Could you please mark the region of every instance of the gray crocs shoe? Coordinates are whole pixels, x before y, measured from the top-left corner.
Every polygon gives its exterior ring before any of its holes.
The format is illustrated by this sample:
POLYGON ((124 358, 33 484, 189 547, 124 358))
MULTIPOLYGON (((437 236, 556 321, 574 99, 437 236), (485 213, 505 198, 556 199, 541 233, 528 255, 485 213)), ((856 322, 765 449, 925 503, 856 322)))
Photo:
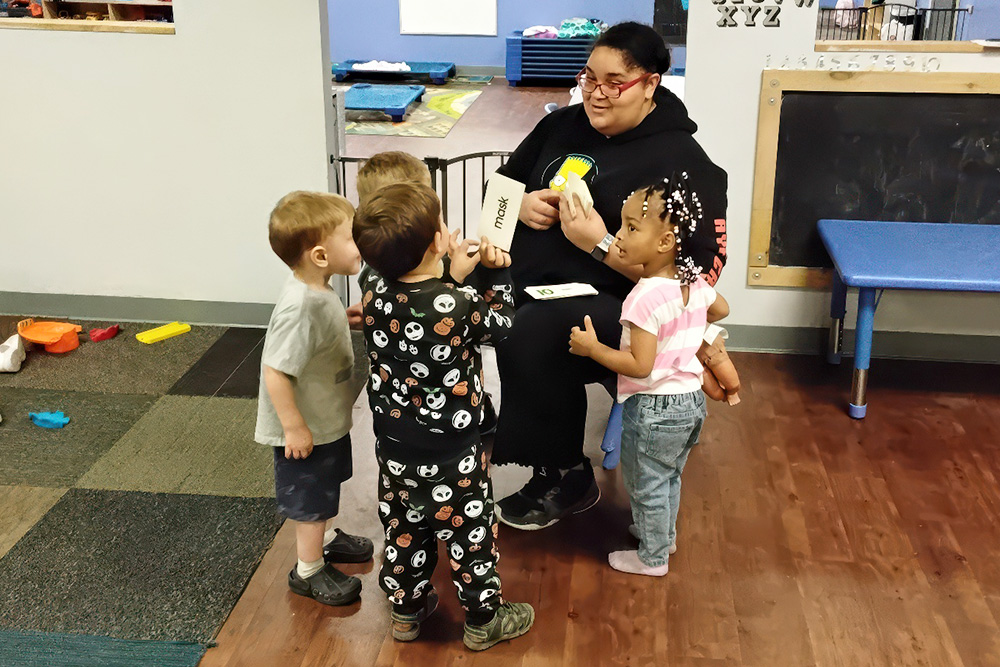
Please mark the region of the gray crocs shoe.
POLYGON ((362 587, 361 580, 356 577, 346 575, 327 563, 319 572, 305 579, 299 576, 297 567, 293 567, 288 577, 289 588, 296 594, 312 598, 321 603, 333 606, 342 606, 350 604, 359 599, 362 587))
POLYGON ((360 563, 370 561, 373 556, 373 542, 366 537, 351 535, 337 528, 336 537, 323 547, 324 560, 328 563, 360 563))

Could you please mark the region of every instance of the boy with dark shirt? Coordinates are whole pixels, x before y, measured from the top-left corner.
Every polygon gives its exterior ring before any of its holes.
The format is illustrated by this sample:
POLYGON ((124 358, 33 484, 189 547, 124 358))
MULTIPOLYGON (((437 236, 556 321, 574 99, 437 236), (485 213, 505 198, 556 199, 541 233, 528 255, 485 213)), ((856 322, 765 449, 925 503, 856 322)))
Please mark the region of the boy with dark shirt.
POLYGON ((475 345, 501 340, 510 330, 513 314, 508 255, 483 238, 478 251, 469 257, 470 243, 454 241, 440 219, 440 202, 432 189, 422 184, 402 183, 380 189, 358 209, 353 235, 364 260, 377 271, 362 286, 365 339, 372 370, 368 388, 376 435, 376 450, 380 471, 379 514, 386 530, 387 546, 378 581, 393 603, 393 637, 402 642, 417 638, 421 624, 435 609, 439 598, 430 581, 437 559, 437 538, 447 542, 453 579, 466 615, 464 642, 471 650, 482 650, 525 633, 532 625, 535 613, 529 604, 504 602, 496 566, 499 555, 494 542, 497 534, 490 479, 474 416, 478 414, 484 391, 481 359, 475 345), (441 260, 447 254, 451 256, 450 276, 462 283, 478 262, 482 262, 481 283, 492 287, 480 296, 474 289, 441 282, 441 260))

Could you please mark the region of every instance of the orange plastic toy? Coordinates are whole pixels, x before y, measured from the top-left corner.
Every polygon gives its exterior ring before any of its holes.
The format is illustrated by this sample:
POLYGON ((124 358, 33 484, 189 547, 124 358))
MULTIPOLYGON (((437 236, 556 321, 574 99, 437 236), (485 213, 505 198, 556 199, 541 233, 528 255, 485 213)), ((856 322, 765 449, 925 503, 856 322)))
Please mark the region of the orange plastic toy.
POLYGON ((83 330, 81 326, 60 322, 36 322, 32 319, 27 319, 19 322, 17 328, 19 335, 27 341, 45 345, 45 350, 51 353, 64 353, 76 349, 79 345, 78 333, 83 330))

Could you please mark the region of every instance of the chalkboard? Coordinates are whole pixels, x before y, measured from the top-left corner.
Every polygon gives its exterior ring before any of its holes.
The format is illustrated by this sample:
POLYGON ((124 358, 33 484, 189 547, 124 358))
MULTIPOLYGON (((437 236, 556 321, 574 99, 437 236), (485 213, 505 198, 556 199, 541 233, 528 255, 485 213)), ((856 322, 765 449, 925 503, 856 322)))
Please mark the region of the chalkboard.
POLYGON ((1000 224, 1000 94, 873 93, 784 91, 781 96, 768 265, 783 267, 831 267, 815 225, 822 218, 869 220, 1000 224))

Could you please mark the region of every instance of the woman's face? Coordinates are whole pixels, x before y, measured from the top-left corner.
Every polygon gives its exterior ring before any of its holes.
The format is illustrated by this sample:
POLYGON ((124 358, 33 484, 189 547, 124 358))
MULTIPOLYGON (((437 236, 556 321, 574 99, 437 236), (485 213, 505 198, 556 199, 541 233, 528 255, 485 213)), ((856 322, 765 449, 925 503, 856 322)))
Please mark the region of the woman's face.
MULTIPOLYGON (((620 97, 614 99, 606 95, 602 85, 590 93, 583 92, 583 102, 585 111, 592 126, 606 136, 614 136, 632 129, 638 125, 649 111, 653 94, 660 79, 659 74, 651 74, 646 79, 635 84, 622 91, 620 97)), ((620 51, 607 47, 597 47, 590 55, 585 70, 587 77, 600 84, 625 84, 648 73, 637 67, 629 67, 625 64, 620 51)))

